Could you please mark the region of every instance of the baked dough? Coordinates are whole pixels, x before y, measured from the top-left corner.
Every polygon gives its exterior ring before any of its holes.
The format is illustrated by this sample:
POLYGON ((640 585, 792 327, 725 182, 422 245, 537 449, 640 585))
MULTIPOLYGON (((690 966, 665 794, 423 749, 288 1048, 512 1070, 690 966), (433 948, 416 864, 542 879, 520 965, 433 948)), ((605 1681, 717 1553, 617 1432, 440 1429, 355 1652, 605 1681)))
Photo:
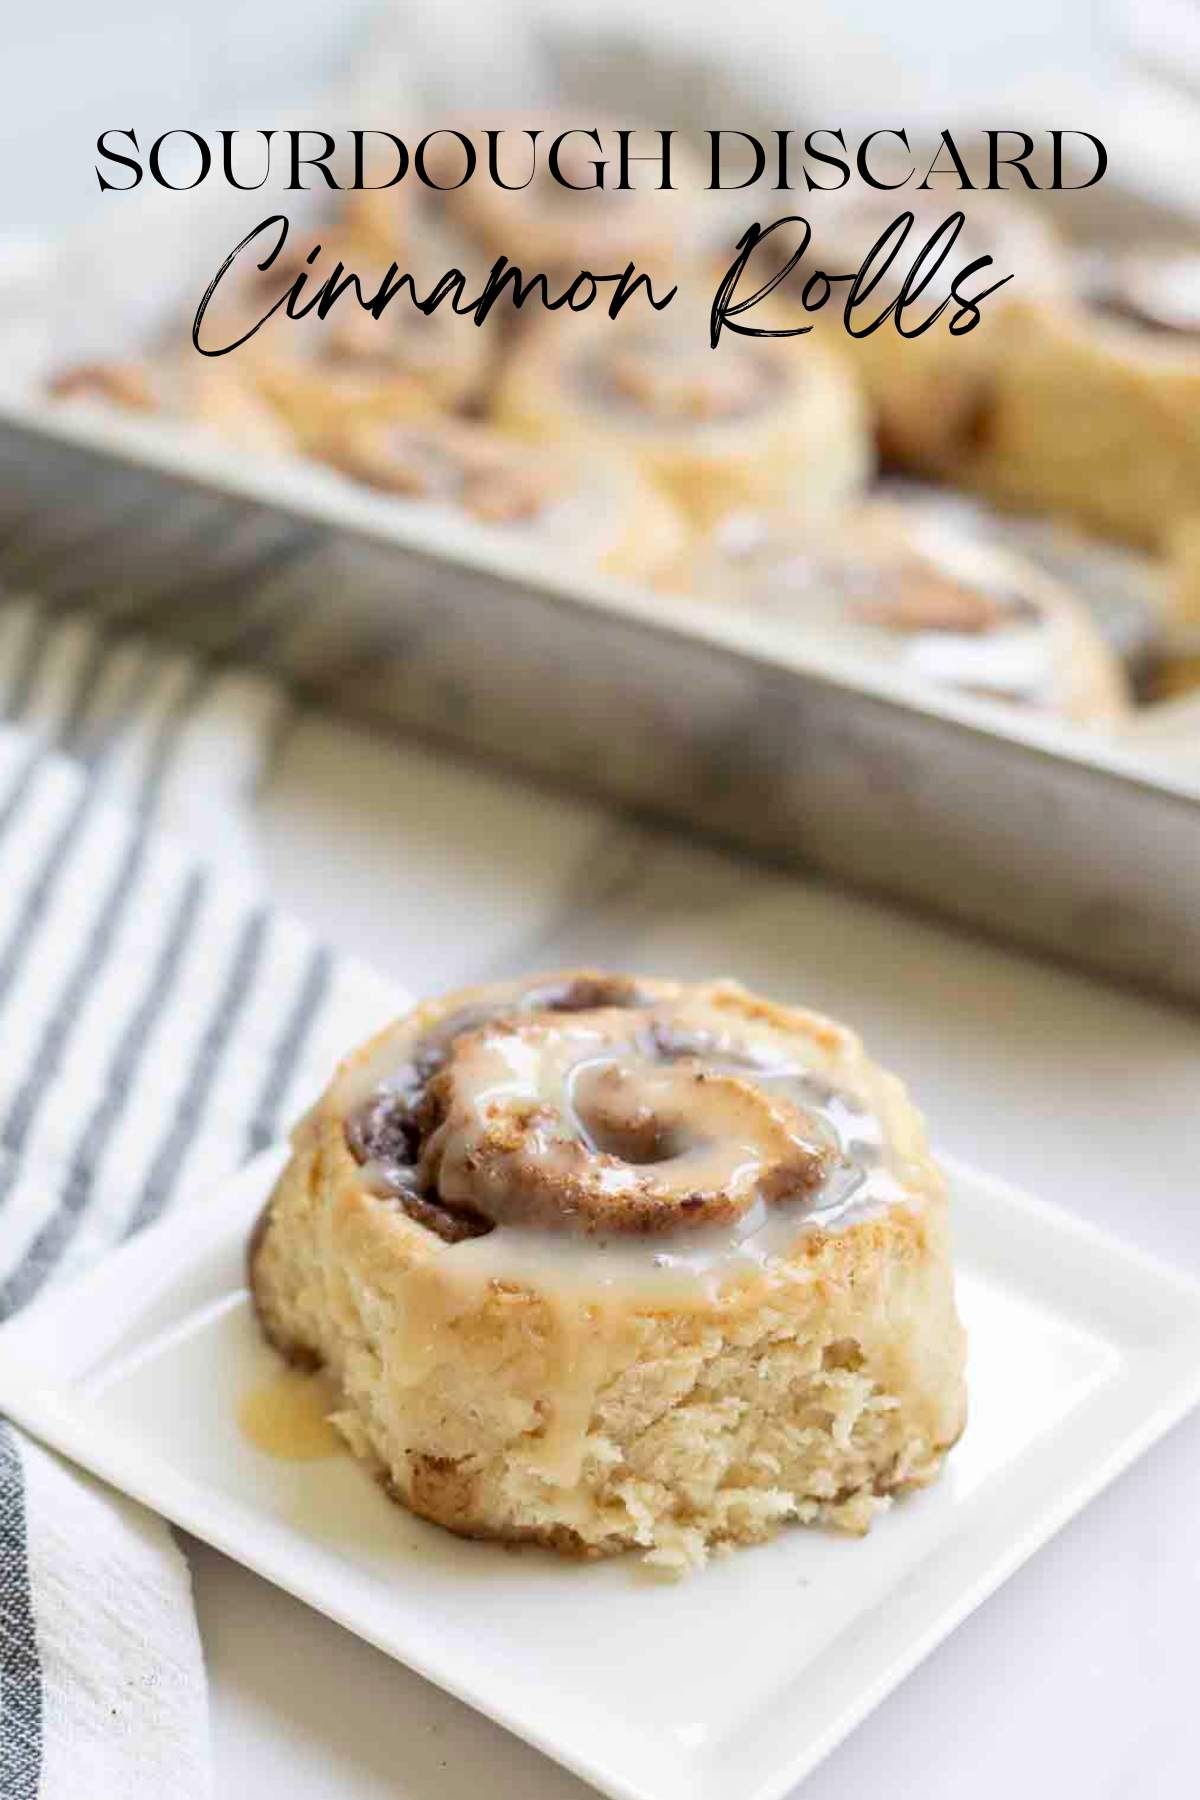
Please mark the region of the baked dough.
MULTIPOLYGON (((472 408, 483 393, 503 332, 499 317, 477 327, 471 317, 453 312, 452 293, 428 313, 419 309, 453 270, 462 272, 465 297, 473 300, 482 286, 489 266, 480 253, 442 226, 430 207, 414 207, 399 188, 348 193, 337 215, 317 225, 297 226, 267 271, 250 270, 236 294, 236 305, 246 324, 262 319, 300 274, 305 278, 296 306, 313 305, 322 287, 335 277, 342 289, 322 320, 315 311, 296 319, 275 312, 238 352, 305 448, 332 423, 355 417, 425 417, 472 408), (358 300, 373 301, 390 275, 392 296, 377 318, 358 300)), ((239 334, 224 328, 225 342, 239 334)))
POLYGON ((759 1542, 788 1520, 821 1521, 861 1533, 890 1495, 932 1481, 965 1422, 964 1336, 955 1311, 944 1185, 902 1086, 867 1060, 854 1034, 814 1013, 775 1005, 726 980, 696 986, 586 972, 471 990, 419 1007, 348 1059, 293 1138, 293 1152, 250 1246, 250 1282, 264 1331, 288 1358, 325 1367, 341 1394, 334 1421, 348 1442, 410 1510, 465 1535, 536 1541, 581 1556, 638 1548, 671 1571, 700 1562, 713 1544, 759 1542))
POLYGON ((187 419, 206 434, 259 454, 286 455, 293 447, 291 435, 248 377, 245 366, 229 357, 202 358, 189 347, 185 353, 158 361, 112 360, 75 365, 60 372, 49 384, 49 395, 58 402, 100 405, 147 416, 175 416, 187 419))
POLYGON ((1004 505, 1058 513, 1100 533, 1153 550, 1170 551, 1173 538, 1200 522, 1200 335, 1148 331, 1132 323, 1075 306, 1050 307, 1026 304, 1010 309, 1003 322, 1003 352, 991 371, 985 401, 978 406, 969 438, 943 468, 946 476, 1004 505))
POLYGON ((831 650, 938 685, 1097 725, 1120 719, 1130 702, 1121 664, 1081 600, 1023 558, 980 540, 935 502, 868 503, 826 530, 797 529, 792 520, 752 514, 731 518, 669 583, 701 596, 762 610, 785 621, 797 641, 819 650, 831 650))
POLYGON ((673 508, 629 466, 602 456, 575 459, 512 441, 486 427, 455 419, 401 424, 360 419, 333 429, 312 446, 315 453, 361 483, 435 508, 449 519, 465 516, 507 529, 570 557, 573 566, 652 584, 680 556, 685 540, 684 526, 673 508))
POLYGON ((300 451, 320 456, 329 437, 357 423, 433 420, 465 404, 484 381, 490 348, 483 332, 470 321, 440 308, 428 316, 418 313, 403 296, 396 299, 378 321, 349 297, 332 309, 325 321, 272 319, 259 336, 235 353, 245 357, 255 384, 286 425, 300 451))
POLYGON ((883 311, 938 228, 957 210, 965 221, 944 263, 904 315, 910 328, 929 316, 950 294, 950 279, 978 257, 991 256, 994 264, 965 281, 962 291, 973 295, 1007 274, 1014 278, 981 303, 979 322, 971 331, 952 336, 947 322, 957 309, 952 304, 926 332, 907 338, 889 320, 864 338, 846 332, 842 312, 848 285, 842 282, 813 322, 841 349, 864 391, 883 464, 917 473, 945 473, 967 440, 1007 342, 1004 322, 1020 296, 1054 299, 1070 292, 1069 264, 1055 234, 1031 208, 1002 193, 872 193, 857 186, 835 195, 812 195, 805 211, 814 233, 800 271, 805 278, 815 269, 841 274, 856 271, 892 223, 908 210, 914 217, 902 247, 856 315, 860 327, 883 311))
POLYGON ((707 529, 733 510, 776 506, 806 518, 826 517, 860 494, 870 470, 871 452, 861 399, 842 362, 813 339, 757 339, 725 335, 715 350, 709 346, 706 323, 693 303, 655 315, 597 321, 590 330, 586 318, 551 319, 531 329, 515 349, 498 380, 492 413, 498 426, 518 436, 623 457, 647 473, 699 530, 707 529))

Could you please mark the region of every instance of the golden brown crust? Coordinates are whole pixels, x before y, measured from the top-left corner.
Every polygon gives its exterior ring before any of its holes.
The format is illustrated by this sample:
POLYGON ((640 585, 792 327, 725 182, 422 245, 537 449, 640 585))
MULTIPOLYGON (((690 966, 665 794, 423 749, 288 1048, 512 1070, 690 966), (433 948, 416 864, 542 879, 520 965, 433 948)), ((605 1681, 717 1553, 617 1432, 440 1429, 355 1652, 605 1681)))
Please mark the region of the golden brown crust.
POLYGON ((246 1282, 256 1320, 264 1336, 289 1366, 308 1373, 322 1367, 324 1360, 316 1348, 287 1337, 261 1300, 262 1287, 259 1279, 258 1264, 265 1242, 271 1218, 271 1203, 269 1200, 259 1211, 246 1246, 245 1259, 246 1282))
MULTIPOLYGON (((845 332, 840 312, 829 306, 817 322, 822 334, 834 337, 865 395, 883 465, 955 480, 954 465, 968 445, 1008 342, 1007 316, 1023 296, 1054 302, 1070 292, 1070 264, 1057 234, 1032 207, 1001 193, 955 194, 953 203, 933 192, 906 194, 904 209, 915 213, 904 245, 863 311, 860 326, 896 296, 900 277, 911 269, 920 250, 955 210, 964 213, 964 225, 943 267, 955 271, 980 256, 992 257, 992 266, 963 288, 969 295, 1006 275, 1014 278, 981 303, 979 323, 970 331, 952 335, 947 325, 957 308, 949 306, 933 326, 916 336, 903 335, 890 320, 863 337, 845 332)), ((821 256, 853 269, 901 212, 896 195, 848 190, 843 196, 829 196, 814 215, 814 239, 821 256)), ((938 276, 924 290, 905 321, 909 331, 948 296, 948 284, 938 276)))
POLYGON ((1003 320, 1003 356, 996 361, 969 440, 946 464, 947 475, 1004 505, 1056 513, 1125 542, 1154 549, 1170 549, 1172 535, 1200 520, 1200 344, 1190 339, 1147 334, 1076 307, 1025 304, 1011 308, 1003 320))

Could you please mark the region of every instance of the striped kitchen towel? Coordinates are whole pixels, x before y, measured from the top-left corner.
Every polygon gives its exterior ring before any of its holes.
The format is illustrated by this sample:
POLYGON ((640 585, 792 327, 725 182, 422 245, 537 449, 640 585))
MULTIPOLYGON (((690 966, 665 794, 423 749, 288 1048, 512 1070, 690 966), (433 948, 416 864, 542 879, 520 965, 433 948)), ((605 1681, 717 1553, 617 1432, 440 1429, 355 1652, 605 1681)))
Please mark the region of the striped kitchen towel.
MULTIPOLYGON (((262 749, 287 707, 267 684, 103 635, 81 621, 47 622, 33 606, 0 606, 0 711, 21 724, 0 726, 0 1281, 0 1315, 6 1316, 276 1139, 323 1082, 336 1055, 394 1009, 394 994, 360 964, 333 954, 267 904, 259 887, 215 866, 241 860, 234 817, 262 749)), ((210 1791, 203 1670, 185 1564, 162 1521, 71 1469, 0 1421, 0 1800, 191 1800, 210 1791)))
POLYGON ((39 745, 60 749, 86 767, 97 790, 179 831, 198 855, 236 866, 244 879, 256 876, 255 856, 248 812, 258 784, 295 714, 287 688, 261 672, 197 655, 118 628, 85 609, 50 610, 33 598, 0 591, 0 721, 19 726, 39 745))

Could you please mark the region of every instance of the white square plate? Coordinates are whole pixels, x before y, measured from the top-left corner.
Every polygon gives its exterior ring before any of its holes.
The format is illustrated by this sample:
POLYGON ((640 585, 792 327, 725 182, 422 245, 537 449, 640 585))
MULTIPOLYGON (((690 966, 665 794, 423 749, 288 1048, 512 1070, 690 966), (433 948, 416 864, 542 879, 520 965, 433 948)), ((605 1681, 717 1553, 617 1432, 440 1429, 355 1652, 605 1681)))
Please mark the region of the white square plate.
POLYGON ((1200 1397, 1200 1287, 1008 1188, 951 1164, 962 1311, 971 1337, 971 1424, 939 1485, 897 1504, 862 1542, 795 1528, 764 1548, 739 1552, 674 1586, 646 1580, 634 1559, 580 1566, 542 1553, 460 1541, 403 1513, 348 1456, 289 1464, 262 1455, 240 1433, 235 1402, 276 1364, 259 1337, 244 1288, 243 1243, 283 1157, 271 1151, 205 1203, 186 1208, 0 1330, 0 1408, 34 1434, 492 1716, 619 1800, 776 1800, 842 1738, 917 1662, 1101 1487, 1200 1397))

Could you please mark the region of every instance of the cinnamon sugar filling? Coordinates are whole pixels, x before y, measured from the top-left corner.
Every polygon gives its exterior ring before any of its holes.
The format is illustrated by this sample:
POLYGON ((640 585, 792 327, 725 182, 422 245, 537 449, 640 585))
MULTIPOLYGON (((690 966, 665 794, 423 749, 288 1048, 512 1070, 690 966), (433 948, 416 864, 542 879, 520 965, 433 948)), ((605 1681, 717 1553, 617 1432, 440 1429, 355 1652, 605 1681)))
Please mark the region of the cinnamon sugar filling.
POLYGON ((865 1104, 734 1016, 682 989, 673 995, 650 994, 627 978, 584 975, 556 984, 505 990, 496 1000, 466 1007, 434 1025, 347 1115, 346 1141, 373 1191, 396 1200, 412 1219, 452 1244, 507 1226, 587 1239, 707 1241, 703 1227, 737 1235, 756 1231, 774 1210, 796 1223, 873 1186, 886 1195, 881 1128, 865 1104))
POLYGON ((468 423, 444 421, 435 426, 380 425, 353 432, 327 447, 328 460, 358 479, 383 490, 438 501, 454 502, 484 522, 505 523, 532 518, 544 513, 559 497, 560 478, 547 459, 468 423))

